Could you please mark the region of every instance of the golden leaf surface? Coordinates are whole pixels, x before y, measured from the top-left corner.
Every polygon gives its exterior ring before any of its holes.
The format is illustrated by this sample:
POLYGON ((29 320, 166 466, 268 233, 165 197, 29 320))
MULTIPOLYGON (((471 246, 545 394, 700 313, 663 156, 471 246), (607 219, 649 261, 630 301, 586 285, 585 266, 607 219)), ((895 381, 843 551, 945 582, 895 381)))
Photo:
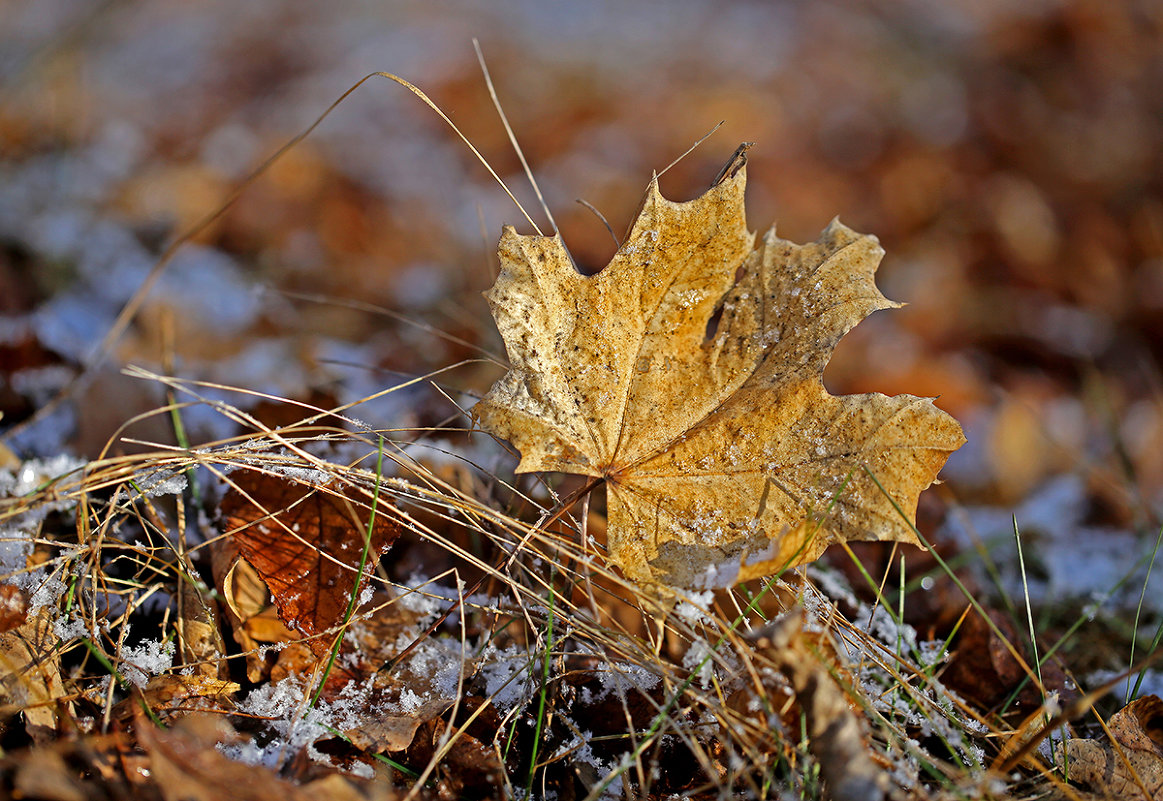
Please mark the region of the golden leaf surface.
POLYGON ((845 540, 918 541, 910 526, 919 496, 964 439, 959 423, 924 398, 872 394, 832 397, 822 385, 822 372, 841 337, 874 310, 897 307, 876 288, 873 275, 884 252, 876 240, 833 221, 816 243, 800 246, 777 237, 774 228, 759 241, 747 230, 744 209, 745 169, 741 168, 693 201, 678 203, 663 198, 652 180, 638 218, 610 264, 594 277, 578 273, 559 237, 525 236, 506 226, 499 243, 502 271, 487 295, 512 367, 473 410, 480 427, 515 444, 522 456, 517 472, 560 471, 605 479, 608 502, 608 559, 636 582, 688 588, 720 587, 814 560, 832 543, 845 540))

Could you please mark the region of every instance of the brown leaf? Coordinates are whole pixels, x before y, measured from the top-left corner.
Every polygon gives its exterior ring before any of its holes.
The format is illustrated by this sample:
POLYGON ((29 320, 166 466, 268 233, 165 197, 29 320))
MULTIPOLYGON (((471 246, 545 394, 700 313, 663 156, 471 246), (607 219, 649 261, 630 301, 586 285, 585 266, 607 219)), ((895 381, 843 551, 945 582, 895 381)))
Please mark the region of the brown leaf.
POLYGON ((502 274, 486 294, 513 366, 473 411, 482 428, 515 444, 523 456, 517 471, 562 471, 603 479, 608 491, 609 559, 635 581, 685 587, 723 586, 816 559, 831 543, 847 540, 894 540, 918 544, 910 525, 919 496, 964 438, 957 422, 922 398, 873 394, 834 397, 823 388, 822 373, 839 338, 874 310, 896 307, 877 290, 872 278, 883 252, 876 240, 833 221, 815 244, 798 246, 769 233, 757 244, 746 226, 743 203, 746 170, 741 168, 699 198, 683 204, 667 201, 652 181, 634 227, 609 265, 594 277, 578 274, 559 237, 523 236, 506 227, 499 244, 502 274))
MULTIPOLYGON (((278 650, 276 659, 269 669, 268 681, 276 683, 293 675, 302 675, 309 674, 320 659, 320 655, 310 648, 310 641, 296 641, 288 643, 278 650)), ((350 681, 362 678, 360 672, 349 668, 336 666, 329 675, 323 697, 330 699, 332 691, 338 690, 350 681)))
POLYGON ((1008 617, 998 610, 985 609, 989 622, 974 609, 967 614, 958 632, 948 666, 943 675, 943 683, 983 709, 993 709, 1009 699, 1017 691, 1015 711, 1036 709, 1041 706, 1046 694, 1056 692, 1060 703, 1069 704, 1078 696, 1076 690, 1056 661, 1050 660, 1043 664, 1037 676, 1031 674, 1033 660, 1026 645, 1029 637, 1023 638, 1008 617))
POLYGON ((1163 700, 1153 694, 1135 700, 1112 716, 1109 725, 1110 732, 1117 744, 1108 745, 1087 739, 1070 739, 1065 744, 1067 776, 1073 782, 1079 782, 1110 798, 1143 799, 1150 801, 1163 801, 1163 700))
POLYGON ((143 719, 139 719, 137 735, 141 746, 149 756, 152 773, 165 801, 216 801, 227 798, 243 801, 305 801, 320 797, 307 788, 298 786, 283 779, 267 768, 234 761, 218 751, 215 745, 229 740, 234 734, 220 718, 196 715, 184 719, 169 729, 159 729, 143 719))
POLYGON ((27 617, 28 597, 26 593, 18 587, 3 583, 0 587, 0 632, 5 632, 18 627, 24 623, 27 617))
POLYGON ((1095 741, 1086 739, 1069 739, 1065 744, 1068 766, 1068 779, 1084 784, 1112 799, 1125 799, 1129 801, 1163 801, 1163 758, 1153 752, 1129 749, 1123 749, 1117 752, 1095 741))
POLYGON ((0 705, 13 705, 23 712, 27 730, 36 742, 46 741, 53 738, 62 717, 72 719, 72 701, 61 701, 67 695, 60 669, 59 639, 54 631, 55 612, 43 606, 37 614, 18 627, 0 634, 0 705))
POLYGON ((140 712, 142 703, 149 707, 155 714, 180 713, 196 710, 233 709, 233 696, 241 689, 239 684, 202 673, 193 673, 192 675, 172 674, 163 674, 152 677, 144 690, 139 694, 135 692, 117 704, 114 710, 114 717, 129 721, 140 712))
POLYGON ((426 764, 441 751, 445 751, 439 766, 438 795, 442 798, 471 799, 500 797, 499 792, 505 785, 504 768, 496 752, 463 729, 452 732, 447 722, 438 716, 422 724, 408 749, 406 762, 416 765, 426 764), (445 745, 449 736, 453 739, 445 745))
POLYGON ((361 721, 359 725, 343 732, 354 746, 369 753, 398 752, 407 749, 412 743, 420 727, 444 713, 454 702, 450 699, 437 698, 423 703, 410 715, 381 715, 361 721))
POLYGON ((1109 726, 1114 737, 1126 748, 1153 752, 1163 758, 1163 700, 1155 695, 1148 695, 1135 700, 1114 714, 1111 718, 1109 726))
MULTIPOLYGON (((269 589, 281 619, 291 628, 310 638, 341 624, 353 594, 361 591, 367 576, 357 576, 367 522, 359 518, 367 512, 354 502, 349 503, 336 487, 311 488, 287 479, 250 471, 237 471, 229 476, 233 486, 223 497, 219 510, 224 531, 231 534, 243 558, 255 569, 269 589)), ((371 570, 400 532, 381 503, 372 529, 367 571, 371 570)), ((319 657, 328 652, 332 643, 322 637, 309 640, 312 649, 319 657)))
POLYGON ((846 691, 833 675, 834 667, 822 658, 804 630, 802 615, 794 611, 774 621, 754 634, 755 646, 774 662, 776 667, 791 683, 808 728, 809 748, 820 764, 821 774, 829 786, 831 797, 838 801, 881 801, 886 795, 886 775, 871 757, 872 751, 858 717, 853 711, 846 691))

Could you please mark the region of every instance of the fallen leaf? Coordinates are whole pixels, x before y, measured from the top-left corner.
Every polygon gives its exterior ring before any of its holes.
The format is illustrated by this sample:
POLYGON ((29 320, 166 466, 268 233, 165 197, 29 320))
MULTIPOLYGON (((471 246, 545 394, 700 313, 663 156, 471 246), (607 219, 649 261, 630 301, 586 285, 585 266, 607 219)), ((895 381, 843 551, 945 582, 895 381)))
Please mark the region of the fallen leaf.
POLYGON ((318 657, 331 649, 331 639, 314 637, 341 624, 353 594, 358 595, 379 558, 396 539, 400 529, 381 504, 372 527, 365 575, 358 575, 367 522, 357 517, 358 504, 348 501, 335 486, 313 488, 290 480, 252 471, 236 471, 229 476, 233 485, 218 506, 223 530, 231 535, 242 556, 268 587, 281 620, 290 628, 302 634, 318 657))
POLYGON ((814 560, 834 541, 891 540, 920 544, 911 527, 918 497, 964 439, 959 424, 925 398, 871 394, 832 397, 823 386, 822 373, 840 337, 874 310, 896 307, 877 290, 873 277, 883 251, 874 237, 858 234, 834 220, 816 243, 800 246, 778 238, 773 229, 757 245, 744 216, 745 168, 741 167, 703 195, 685 204, 667 201, 652 180, 637 220, 611 263, 594 277, 579 274, 559 237, 524 236, 507 226, 500 239, 501 274, 487 295, 512 367, 473 410, 481 428, 513 443, 523 454, 517 472, 558 471, 592 476, 608 486, 609 560, 635 581, 682 587, 718 587, 814 560))
POLYGON ((152 677, 142 693, 133 693, 114 707, 113 717, 128 721, 140 712, 142 703, 157 715, 180 714, 197 710, 233 709, 233 696, 241 689, 239 684, 202 673, 194 673, 190 675, 174 674, 163 674, 152 677))
MULTIPOLYGON (((278 649, 276 659, 269 669, 268 682, 277 683, 293 675, 302 676, 310 673, 322 657, 310 648, 311 641, 296 640, 292 642, 286 642, 278 649)), ((364 671, 348 665, 336 665, 328 676, 323 694, 323 698, 330 699, 333 693, 349 682, 362 679, 364 671)), ((360 654, 360 669, 367 663, 360 654)))
POLYGON ((1163 801, 1163 759, 1153 752, 1128 749, 1117 752, 1093 740, 1083 739, 1070 739, 1065 744, 1068 766, 1068 777, 1070 781, 1084 784, 1108 798, 1150 801, 1163 801))
POLYGON ((0 584, 0 632, 5 632, 23 625, 27 618, 28 597, 26 593, 18 587, 7 584, 0 584))
POLYGON ((356 727, 346 730, 344 734, 352 745, 368 753, 397 752, 407 749, 412 743, 419 728, 424 724, 443 714, 454 702, 450 699, 437 698, 422 703, 415 711, 407 715, 380 715, 363 720, 356 727))
POLYGON ((22 625, 0 634, 0 706, 22 710, 27 731, 37 743, 44 743, 54 738, 62 719, 73 719, 73 702, 64 700, 67 695, 60 668, 60 641, 54 630, 55 613, 47 607, 42 607, 37 614, 27 619, 22 625))
MULTIPOLYGON (((835 677, 837 666, 824 659, 804 628, 802 614, 796 612, 786 614, 755 633, 753 639, 756 649, 763 652, 788 679, 805 720, 810 750, 819 763, 820 771, 830 790, 830 797, 838 801, 880 801, 886 797, 887 775, 872 757, 873 750, 849 699, 848 692, 835 677)), ((821 638, 821 642, 832 655, 837 650, 821 638)))
POLYGON ((439 798, 474 799, 498 798, 505 783, 505 772, 498 752, 483 743, 464 729, 451 730, 449 725, 442 717, 435 717, 423 723, 416 733, 406 753, 405 763, 415 765, 428 764, 439 753, 444 752, 438 767, 437 794, 439 798))
POLYGON ((368 794, 361 793, 346 779, 337 776, 339 786, 323 785, 332 791, 324 795, 315 784, 300 786, 288 781, 263 765, 249 765, 231 759, 220 752, 216 746, 236 736, 220 717, 193 714, 169 729, 158 728, 139 718, 137 733, 140 746, 148 755, 157 790, 165 801, 217 801, 226 797, 243 801, 307 801, 320 798, 338 799, 375 798, 387 799, 392 794, 370 786, 368 794))
POLYGON ((217 538, 210 546, 212 574, 223 601, 223 615, 229 623, 233 638, 245 655, 247 679, 255 684, 270 677, 270 666, 266 653, 261 644, 280 643, 298 639, 299 635, 289 630, 277 616, 277 611, 270 606, 270 593, 265 584, 252 566, 240 557, 241 553, 233 538, 217 538))
POLYGON ((1112 798, 1145 799, 1149 801, 1163 801, 1163 700, 1153 694, 1135 700, 1111 716, 1108 728, 1117 745, 1079 738, 1067 740, 1065 746, 1067 776, 1073 782, 1085 784, 1095 791, 1112 798))
POLYGON ((192 577, 197 575, 187 556, 185 560, 186 576, 190 578, 179 583, 178 594, 178 615, 175 623, 181 655, 184 663, 191 666, 198 675, 226 680, 230 675, 224 655, 225 647, 214 606, 204 597, 200 583, 196 583, 192 577))
POLYGON ((1008 711, 1015 712, 1040 708, 1047 693, 1056 693, 1061 704, 1069 704, 1077 698, 1077 693, 1058 664, 1051 659, 1044 663, 1037 677, 1028 675, 1029 667, 1034 661, 1012 621, 1002 611, 986 608, 989 622, 975 610, 968 612, 957 633, 947 667, 943 674, 943 682, 971 702, 984 709, 992 710, 999 707, 1017 693, 1013 700, 1018 705, 1008 711), (1015 655, 1015 651, 1025 662, 1026 668, 1015 655))
POLYGON ((1147 695, 1133 701, 1113 715, 1109 725, 1112 735, 1126 748, 1153 752, 1163 758, 1163 700, 1156 695, 1147 695))

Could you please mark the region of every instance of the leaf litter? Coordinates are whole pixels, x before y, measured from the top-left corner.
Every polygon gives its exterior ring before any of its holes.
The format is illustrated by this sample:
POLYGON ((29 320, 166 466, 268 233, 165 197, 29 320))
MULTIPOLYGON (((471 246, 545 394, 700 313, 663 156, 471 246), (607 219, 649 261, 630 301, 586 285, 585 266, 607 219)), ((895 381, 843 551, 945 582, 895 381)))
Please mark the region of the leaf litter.
MULTIPOLYGON (((970 742, 988 729, 929 672, 948 656, 940 646, 927 648, 880 603, 866 608, 869 630, 854 627, 799 577, 708 593, 815 558, 827 543, 870 538, 919 542, 911 521, 917 498, 961 439, 959 426, 925 401, 908 397, 831 398, 819 382, 832 345, 867 312, 889 305, 871 283, 879 252, 874 242, 834 223, 808 253, 769 234, 752 256, 742 214, 743 169, 691 204, 671 204, 652 187, 643 210, 674 215, 722 205, 722 219, 687 241, 669 242, 664 225, 636 226, 622 253, 650 245, 716 253, 718 291, 690 282, 671 294, 662 322, 629 345, 599 335, 596 349, 545 373, 555 382, 579 378, 597 390, 586 402, 605 411, 621 397, 628 412, 578 424, 581 407, 529 404, 541 396, 522 358, 476 414, 522 449, 520 472, 552 469, 606 480, 609 565, 591 551, 589 516, 575 520, 544 484, 523 484, 506 495, 501 477, 477 472, 459 486, 417 459, 400 460, 368 542, 367 496, 348 496, 348 488, 379 486, 368 469, 290 455, 282 463, 299 480, 237 469, 221 508, 224 536, 247 559, 255 575, 225 589, 231 558, 213 565, 214 533, 157 503, 188 488, 167 479, 142 492, 141 476, 247 465, 317 431, 279 428, 201 449, 108 460, 79 482, 25 492, 44 508, 73 520, 81 540, 23 530, 11 574, 51 569, 54 591, 39 613, 14 628, 26 663, 7 666, 6 719, 46 746, 71 724, 90 740, 88 753, 54 750, 89 768, 81 780, 54 762, 60 793, 135 790, 171 797, 217 797, 228 787, 254 798, 383 793, 390 782, 446 796, 613 797, 624 790, 648 797, 735 795, 762 798, 773 785, 843 799, 883 798, 888 774, 899 792, 938 798, 942 782, 972 796, 1006 792, 970 742), (404 534, 425 537, 494 581, 494 592, 462 600, 464 581, 435 595, 461 608, 440 630, 428 630, 403 599, 424 577, 392 583, 392 553, 365 575, 351 557, 364 549, 375 558, 404 534), (819 314, 822 347, 798 351, 795 330, 817 311, 802 292, 813 270, 823 273, 813 290, 857 289, 852 313, 819 314), (277 659, 254 636, 229 650, 221 637, 189 637, 198 626, 257 627, 263 615, 277 659), (734 493, 700 487, 757 455, 764 481, 734 493), (775 426, 761 391, 775 387, 802 404, 791 425, 775 426), (774 297, 804 299, 790 329, 758 327, 774 297), (176 647, 163 619, 158 640, 130 630, 142 622, 158 623, 159 608, 183 621, 176 647), (772 252, 810 266, 773 292, 772 252), (495 410, 504 401, 551 433, 541 442, 495 410), (322 636, 342 634, 348 657, 327 675, 322 636), (635 409, 653 403, 668 412, 634 431, 620 428, 635 409), (677 587, 676 608, 639 593, 641 584, 677 587), (844 436, 833 452, 812 430, 839 419, 844 436), (686 376, 713 377, 674 389, 656 375, 661 365, 686 376), (345 632, 338 611, 355 599, 360 609, 345 632), (789 380, 777 379, 772 350, 793 366, 789 380), (128 777, 107 768, 114 758, 142 768, 128 777), (618 619, 604 606, 628 598, 631 613, 618 619), (729 426, 743 418, 759 424, 760 437, 729 426), (237 657, 247 658, 246 687, 218 676, 242 676, 237 657), (849 266, 859 278, 847 283, 828 273, 849 266), (539 525, 511 512, 539 506, 539 525), (809 611, 802 624, 783 611, 798 604, 809 611), (658 498, 686 496, 663 516, 658 498), (711 540, 691 548, 684 529, 711 540), (685 554, 659 559, 670 541, 685 554), (258 766, 240 772, 226 754, 258 766), (665 344, 673 327, 687 347, 665 344), (648 357, 626 360, 618 348, 648 357), (665 428, 671 416, 691 424, 665 428)), ((5 787, 33 787, 26 764, 6 758, 0 768, 5 787)), ((519 237, 509 229, 501 248, 553 251, 553 241, 519 237)), ((605 291, 603 311, 650 292, 620 285, 605 291)), ((574 335, 588 323, 559 309, 525 319, 553 318, 574 335)), ((14 519, 32 509, 28 500, 9 503, 14 519)))

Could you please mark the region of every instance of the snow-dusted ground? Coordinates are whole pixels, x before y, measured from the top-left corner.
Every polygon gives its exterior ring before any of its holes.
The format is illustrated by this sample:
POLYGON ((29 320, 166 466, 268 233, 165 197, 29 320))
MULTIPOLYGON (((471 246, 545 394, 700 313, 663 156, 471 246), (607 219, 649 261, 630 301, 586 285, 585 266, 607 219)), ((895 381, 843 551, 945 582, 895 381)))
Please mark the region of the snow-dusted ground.
MULTIPOLYGON (((725 128, 667 177, 676 194, 702 186, 738 141, 757 140, 749 201, 753 227, 811 239, 834 214, 885 236, 890 252, 881 276, 888 295, 914 304, 906 321, 876 317, 828 375, 841 386, 947 395, 971 439, 946 470, 952 489, 986 497, 999 487, 1012 495, 955 511, 935 535, 970 550, 984 544, 1008 596, 1041 604, 1076 603, 1102 615, 1163 615, 1158 575, 1144 585, 1152 541, 1142 525, 1087 522, 1088 488, 1078 476, 1114 454, 1118 438, 1143 481, 1144 515, 1158 512, 1162 423, 1157 396, 1132 388, 1117 420, 1101 419, 1083 397, 1035 374, 999 391, 982 344, 961 346, 976 333, 944 321, 971 318, 988 329, 1010 315, 1024 340, 1087 366, 1117 339, 1116 300, 1000 293, 985 300, 966 297, 970 269, 1012 271, 1022 286, 1045 280, 1031 254, 1067 227, 1055 197, 1028 199, 1040 177, 1007 162, 975 174, 974 105, 965 65, 1005 50, 1004 38, 1059 4, 901 2, 882 12, 851 3, 683 2, 552 4, 529 2, 229 2, 40 0, 7 8, 0 23, 0 235, 4 289, 36 286, 28 301, 0 307, 0 347, 34 340, 57 361, 11 370, 5 378, 15 393, 38 407, 101 354, 95 349, 154 266, 163 240, 216 208, 232 186, 369 71, 390 70, 424 87, 484 150, 542 227, 549 230, 488 105, 470 42, 478 36, 519 139, 527 146, 540 184, 579 260, 597 267, 613 244, 586 211, 571 212, 578 195, 596 203, 620 232, 649 177, 724 118, 725 128), (988 209, 1015 210, 1016 228, 1040 232, 1033 242, 1002 226, 1006 246, 1020 252, 1012 265, 974 259, 977 237, 958 238, 966 219, 924 209, 979 190, 988 209), (929 229, 911 229, 889 213, 894 204, 936 215, 929 229), (1027 570, 1021 572, 1014 536, 1015 517, 1027 570), (916 147, 895 161, 902 140, 916 147)), ((492 280, 490 253, 503 222, 529 224, 466 150, 421 103, 394 84, 375 80, 344 103, 280 171, 259 179, 222 236, 186 246, 161 275, 138 321, 108 356, 106 374, 129 362, 160 370, 164 309, 176 314, 178 375, 295 399, 324 388, 340 403, 353 402, 424 371, 479 354, 446 347, 427 332, 342 307, 347 300, 376 304, 459 335, 497 355, 480 291, 492 280), (282 291, 321 292, 338 304, 303 304, 282 291)), ((157 386, 110 378, 6 443, 33 462, 0 473, 0 495, 17 497, 83 463, 73 453, 92 454, 128 415, 163 402, 157 386)), ((304 687, 291 678, 248 696, 243 710, 276 717, 280 739, 233 755, 269 765, 281 749, 350 723, 361 698, 340 699, 298 719, 304 687)), ((65 574, 25 569, 39 516, 7 520, 0 532, 0 572, 31 592, 33 606, 52 606, 66 590, 65 574)), ((477 657, 487 690, 504 711, 528 701, 539 666, 517 649, 487 647, 477 657)), ((228 390, 200 388, 201 403, 182 412, 195 444, 238 433, 214 402, 254 403, 228 390)), ((415 652, 413 670, 435 676, 435 692, 455 693, 460 642, 435 641, 415 652)), ((420 388, 359 405, 349 415, 374 426, 415 424, 420 388)), ((1111 274, 1139 276, 1126 284, 1148 311, 1159 307, 1157 264, 1101 261, 1111 274)), ((170 667, 172 651, 148 640, 125 651, 143 680, 170 667)), ((496 375, 474 369, 447 378, 463 407, 496 375)), ((441 442, 424 440, 410 451, 436 461, 469 457, 495 470, 498 448, 443 457, 441 442)), ((701 641, 684 662, 706 687, 717 674, 701 641)), ((610 669, 610 685, 649 688, 657 676, 610 669)), ((1137 150, 1116 146, 1086 150, 1132 161, 1137 150)), ((1146 202, 1136 224, 1149 233, 1158 220, 1146 202)), ((1083 160, 1067 166, 1100 176, 1109 165, 1083 160)), ((77 621, 61 620, 60 637, 87 636, 77 621)), ((1143 692, 1162 692, 1158 671, 1148 673, 1143 692)), ((1110 102, 1139 109, 1130 88, 1110 102)), ((901 634, 872 616, 886 642, 901 634)), ((1087 273, 1096 294, 1120 295, 1087 273)), ((1126 129, 1146 124, 1127 111, 1126 129)), ((981 587, 994 580, 977 562, 981 587)), ((423 699, 402 696, 398 712, 423 699)), ((1092 240, 1113 236, 1097 223, 1092 240)), ((697 603, 681 612, 697 622, 697 603)))

